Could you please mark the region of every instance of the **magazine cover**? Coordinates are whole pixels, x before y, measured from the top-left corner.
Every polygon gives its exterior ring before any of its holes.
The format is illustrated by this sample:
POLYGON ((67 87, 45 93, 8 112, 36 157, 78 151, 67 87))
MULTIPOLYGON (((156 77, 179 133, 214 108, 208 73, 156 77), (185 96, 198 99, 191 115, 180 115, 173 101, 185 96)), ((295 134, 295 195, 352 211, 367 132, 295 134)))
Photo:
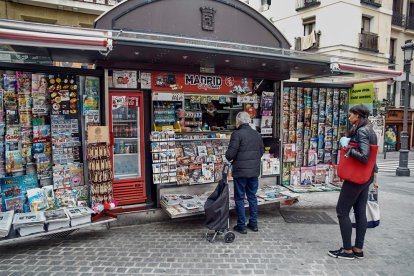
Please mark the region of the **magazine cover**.
POLYGON ((311 150, 308 150, 308 166, 315 166, 318 162, 317 151, 313 149, 309 149, 311 150))
POLYGON ((190 180, 189 172, 188 170, 188 166, 181 166, 177 167, 177 184, 188 184, 190 180))
POLYGON ((330 183, 329 178, 329 173, 330 165, 324 164, 318 164, 316 167, 315 180, 315 184, 324 184, 322 185, 328 184, 330 183))
POLYGON ((6 165, 5 170, 7 173, 11 173, 24 170, 23 169, 23 161, 20 150, 15 150, 11 151, 6 151, 5 157, 6 161, 6 165))
POLYGON ((205 183, 214 182, 214 164, 212 163, 210 164, 202 164, 202 182, 205 183))
POLYGON ((202 168, 200 165, 191 165, 189 169, 189 172, 190 184, 200 184, 201 182, 202 168))
POLYGON ((31 93, 32 79, 32 75, 33 74, 19 71, 16 71, 16 78, 17 88, 18 94, 23 94, 30 95, 31 93))
POLYGON ((54 192, 56 203, 56 205, 59 207, 72 207, 76 206, 76 198, 74 193, 69 189, 58 189, 54 192))
POLYGON ((24 176, 19 176, 2 178, 0 179, 2 195, 2 203, 3 211, 8 211, 13 210, 18 213, 23 212, 29 212, 29 205, 26 199, 27 190, 31 188, 37 188, 38 184, 36 176, 28 175, 24 176))
POLYGON ((18 108, 20 112, 26 111, 24 112, 30 112, 31 114, 32 108, 32 104, 33 99, 32 99, 31 95, 26 95, 28 94, 20 95, 19 93, 18 98, 18 108))
POLYGON ((286 144, 284 145, 283 154, 284 162, 295 162, 296 158, 296 145, 294 144, 286 144))
POLYGON ((27 192, 27 196, 29 203, 31 212, 44 210, 49 208, 49 204, 43 189, 39 188, 35 188, 33 189, 28 189, 27 192))
POLYGON ((68 164, 68 166, 70 177, 70 187, 84 186, 83 176, 83 173, 82 164, 68 164))
POLYGON ((292 163, 284 163, 283 161, 282 180, 282 185, 288 186, 290 183, 290 172, 293 165, 292 163))
POLYGON ((301 170, 301 185, 307 186, 315 183, 315 167, 303 167, 299 170, 301 170))
POLYGON ((46 199, 48 202, 49 207, 52 208, 55 206, 55 201, 54 194, 53 185, 49 185, 47 186, 43 186, 42 188, 45 195, 46 199))
POLYGON ((96 96, 100 94, 100 80, 98 77, 86 76, 85 85, 85 94, 88 95, 94 95, 96 96))
POLYGON ((271 134, 272 132, 273 120, 273 116, 262 116, 261 123, 261 134, 271 134))
POLYGON ((301 170, 300 168, 292 167, 290 173, 290 185, 295 186, 299 186, 301 183, 301 170))
POLYGON ((33 126, 33 141, 34 143, 45 142, 49 140, 51 134, 50 125, 36 125, 38 126, 33 126))
POLYGON ((261 115, 264 116, 272 116, 273 107, 274 103, 274 92, 262 92, 261 101, 261 110, 262 108, 261 115))
POLYGON ((33 108, 32 110, 34 114, 48 114, 50 109, 50 106, 48 96, 48 80, 47 75, 43 74, 32 74, 32 92, 33 104, 33 108))
POLYGON ((206 156, 208 155, 207 151, 207 147, 205 146, 197 146, 198 154, 198 156, 206 156))

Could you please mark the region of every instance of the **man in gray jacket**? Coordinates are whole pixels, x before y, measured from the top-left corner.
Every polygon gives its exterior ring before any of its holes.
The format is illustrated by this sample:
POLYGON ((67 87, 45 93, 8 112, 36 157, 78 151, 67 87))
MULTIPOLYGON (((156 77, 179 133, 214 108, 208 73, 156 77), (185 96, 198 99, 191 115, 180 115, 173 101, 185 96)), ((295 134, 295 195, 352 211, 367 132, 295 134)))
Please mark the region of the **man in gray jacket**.
POLYGON ((232 173, 234 180, 234 195, 237 215, 238 217, 236 226, 234 226, 234 230, 242 234, 247 234, 244 201, 246 195, 249 203, 250 218, 247 227, 253 231, 258 232, 257 219, 257 200, 256 195, 258 188, 258 177, 260 173, 261 158, 264 152, 264 147, 262 138, 258 132, 250 127, 251 118, 247 112, 240 112, 236 117, 236 124, 237 130, 232 133, 228 149, 226 153, 226 159, 232 163, 232 173))

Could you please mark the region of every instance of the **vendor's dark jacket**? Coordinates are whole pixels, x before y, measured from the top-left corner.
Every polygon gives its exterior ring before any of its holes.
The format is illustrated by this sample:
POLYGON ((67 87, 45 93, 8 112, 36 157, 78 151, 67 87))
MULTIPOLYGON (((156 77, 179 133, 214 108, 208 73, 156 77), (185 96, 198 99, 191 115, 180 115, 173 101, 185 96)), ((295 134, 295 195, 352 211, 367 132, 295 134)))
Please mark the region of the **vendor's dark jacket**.
MULTIPOLYGON (((351 136, 351 142, 357 143, 358 147, 356 148, 350 148, 348 152, 348 156, 357 159, 363 163, 367 164, 370 154, 370 145, 377 145, 377 137, 375 132, 370 124, 366 124, 357 128, 354 135, 351 136)), ((377 167, 375 164, 374 171, 379 172, 377 167)))
POLYGON ((227 150, 225 156, 228 161, 232 162, 232 171, 233 177, 244 177, 242 178, 258 177, 260 174, 261 158, 264 152, 264 146, 262 138, 259 133, 255 130, 251 128, 249 124, 242 124, 239 128, 232 133, 229 145, 227 150))

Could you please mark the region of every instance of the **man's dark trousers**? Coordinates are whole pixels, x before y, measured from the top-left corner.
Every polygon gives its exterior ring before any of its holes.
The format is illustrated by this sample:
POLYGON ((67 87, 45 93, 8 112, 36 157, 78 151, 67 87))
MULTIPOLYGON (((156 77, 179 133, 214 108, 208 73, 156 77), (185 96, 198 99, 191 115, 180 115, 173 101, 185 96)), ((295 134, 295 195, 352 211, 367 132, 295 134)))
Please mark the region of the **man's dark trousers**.
POLYGON ((257 226, 257 214, 258 216, 257 199, 256 195, 258 188, 258 177, 245 178, 243 177, 234 177, 234 195, 236 207, 237 217, 238 215, 237 224, 238 226, 245 227, 246 221, 244 202, 245 196, 246 195, 249 205, 250 216, 249 223, 253 226, 257 226))

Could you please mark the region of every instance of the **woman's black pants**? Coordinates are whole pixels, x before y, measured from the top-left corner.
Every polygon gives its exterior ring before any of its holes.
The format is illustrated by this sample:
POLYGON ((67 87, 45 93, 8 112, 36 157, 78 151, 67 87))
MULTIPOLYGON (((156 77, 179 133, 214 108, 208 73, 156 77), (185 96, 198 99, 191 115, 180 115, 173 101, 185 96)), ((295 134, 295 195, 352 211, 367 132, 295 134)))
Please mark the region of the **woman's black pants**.
POLYGON ((336 208, 343 244, 343 248, 346 250, 352 250, 351 238, 352 234, 352 226, 349 214, 352 207, 354 208, 356 227, 356 232, 355 247, 362 249, 363 247, 365 235, 367 227, 366 207, 368 198, 369 187, 372 182, 372 179, 365 184, 357 184, 347 181, 343 183, 336 208))

